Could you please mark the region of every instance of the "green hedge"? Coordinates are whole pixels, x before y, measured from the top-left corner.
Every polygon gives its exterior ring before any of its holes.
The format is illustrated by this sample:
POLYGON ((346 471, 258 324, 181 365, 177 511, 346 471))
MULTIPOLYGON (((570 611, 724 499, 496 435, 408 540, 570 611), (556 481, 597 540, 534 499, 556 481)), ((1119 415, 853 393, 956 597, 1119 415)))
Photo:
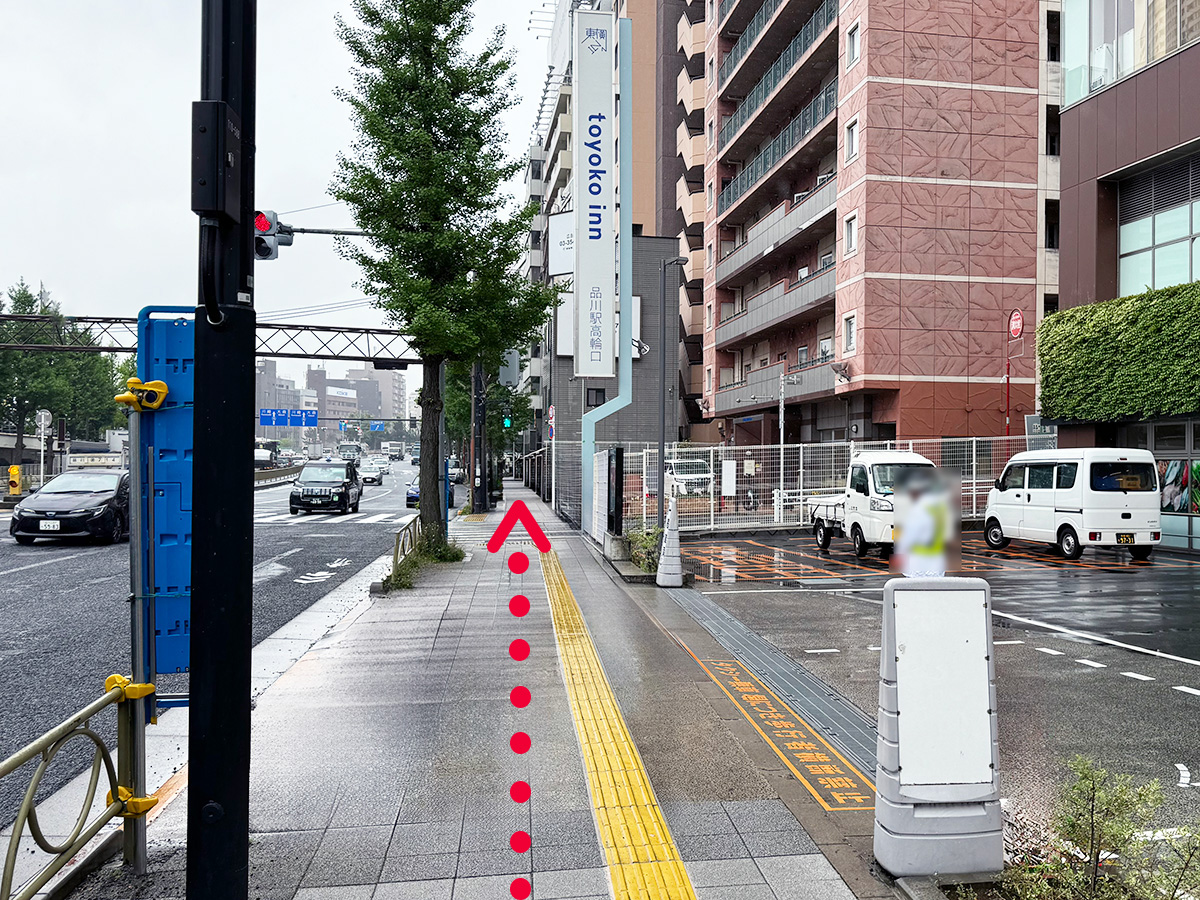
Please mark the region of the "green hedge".
POLYGON ((1130 419, 1146 419, 1188 414, 1200 410, 1200 284, 1194 283, 1064 310, 1046 317, 1038 330, 1037 347, 1041 376, 1042 415, 1052 418, 1103 422, 1130 419))

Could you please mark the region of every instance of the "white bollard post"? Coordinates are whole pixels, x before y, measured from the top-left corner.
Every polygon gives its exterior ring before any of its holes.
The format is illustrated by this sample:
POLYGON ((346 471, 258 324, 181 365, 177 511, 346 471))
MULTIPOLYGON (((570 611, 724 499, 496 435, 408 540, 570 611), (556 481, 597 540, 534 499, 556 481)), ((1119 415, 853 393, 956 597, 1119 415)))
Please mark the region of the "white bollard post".
POLYGON ((669 504, 665 519, 661 550, 656 577, 656 584, 660 587, 679 587, 683 585, 681 552, 679 538, 676 499, 673 495, 669 500, 669 504))

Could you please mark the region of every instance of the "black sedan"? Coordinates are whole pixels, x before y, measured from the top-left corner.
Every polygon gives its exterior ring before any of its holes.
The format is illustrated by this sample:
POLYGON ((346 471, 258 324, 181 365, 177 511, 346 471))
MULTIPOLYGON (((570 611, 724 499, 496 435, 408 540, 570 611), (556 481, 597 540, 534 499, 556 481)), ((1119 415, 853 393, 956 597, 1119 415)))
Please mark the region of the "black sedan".
POLYGON ((10 533, 20 545, 30 545, 38 538, 68 538, 91 537, 111 544, 126 536, 129 517, 129 477, 127 472, 115 469, 69 470, 56 477, 25 499, 15 508, 10 525, 10 533))
MULTIPOLYGON (((418 508, 420 500, 420 493, 419 478, 409 482, 406 494, 406 508, 418 508)), ((447 506, 452 509, 455 505, 454 487, 452 482, 447 482, 447 506)))

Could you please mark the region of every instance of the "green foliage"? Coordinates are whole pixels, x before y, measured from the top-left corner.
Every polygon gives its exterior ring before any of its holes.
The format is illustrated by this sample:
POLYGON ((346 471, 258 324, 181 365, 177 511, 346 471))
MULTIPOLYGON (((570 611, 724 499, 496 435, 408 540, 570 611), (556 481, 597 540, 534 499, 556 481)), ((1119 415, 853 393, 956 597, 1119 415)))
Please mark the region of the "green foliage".
POLYGON ((455 544, 442 542, 441 544, 422 539, 417 548, 406 555, 384 580, 384 587, 386 591, 401 589, 412 589, 415 585, 416 575, 427 564, 461 562, 465 557, 465 552, 455 544))
POLYGON ((1193 283, 1069 309, 1048 316, 1038 328, 1037 345, 1041 377, 1041 400, 1043 412, 1047 417, 1093 421, 1153 418, 1191 413, 1200 409, 1200 284, 1193 283))
POLYGON ((655 526, 647 528, 640 527, 627 530, 625 536, 629 540, 631 553, 631 561, 645 572, 652 573, 657 571, 663 530, 655 526))
MULTIPOLYGON (((112 354, 50 351, 38 352, 0 351, 0 426, 17 434, 18 451, 25 446, 24 436, 35 431, 34 416, 39 408, 49 409, 55 419, 65 418, 72 439, 93 440, 101 438, 106 429, 125 426, 125 419, 113 398, 124 383, 129 364, 126 360, 119 365, 112 354)), ((23 279, 7 290, 8 312, 17 315, 47 315, 62 318, 59 308, 43 289, 36 294, 23 279)), ((77 330, 72 336, 80 343, 87 338, 77 330)), ((64 332, 72 331, 63 321, 59 327, 64 332)), ((30 342, 31 336, 23 332, 22 342, 30 342)), ((0 311, 4 311, 6 303, 0 298, 0 311)))

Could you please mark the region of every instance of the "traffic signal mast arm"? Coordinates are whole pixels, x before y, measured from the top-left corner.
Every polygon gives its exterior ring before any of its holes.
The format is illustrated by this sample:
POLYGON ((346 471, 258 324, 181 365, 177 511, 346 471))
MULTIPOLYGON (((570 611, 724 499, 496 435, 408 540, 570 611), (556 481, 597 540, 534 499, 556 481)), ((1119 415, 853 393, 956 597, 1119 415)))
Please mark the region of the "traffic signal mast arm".
POLYGON ((365 231, 349 229, 319 229, 294 227, 280 222, 276 213, 270 210, 256 210, 254 222, 255 234, 255 257, 260 260, 277 259, 279 246, 291 246, 294 233, 323 234, 341 236, 366 236, 365 231))

